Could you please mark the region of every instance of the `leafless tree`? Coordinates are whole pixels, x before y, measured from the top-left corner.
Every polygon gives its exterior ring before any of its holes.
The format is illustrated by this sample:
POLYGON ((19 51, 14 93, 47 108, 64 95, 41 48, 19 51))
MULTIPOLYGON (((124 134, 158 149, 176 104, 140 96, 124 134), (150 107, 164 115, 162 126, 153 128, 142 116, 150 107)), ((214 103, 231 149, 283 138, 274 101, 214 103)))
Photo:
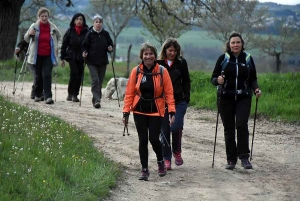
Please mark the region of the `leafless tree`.
POLYGON ((275 35, 271 34, 267 35, 258 35, 253 39, 253 43, 255 46, 257 48, 268 55, 276 58, 276 71, 277 73, 281 73, 282 69, 282 62, 280 57, 283 54, 291 55, 300 54, 300 46, 296 44, 300 44, 300 31, 299 29, 295 29, 294 27, 284 23, 280 23, 282 24, 277 25, 277 30, 278 28, 279 35, 275 35))
MULTIPOLYGON (((191 29, 191 25, 184 24, 179 21, 173 16, 167 15, 163 5, 158 1, 150 1, 148 6, 143 9, 139 11, 137 15, 141 21, 143 25, 151 34, 143 32, 144 35, 152 35, 149 37, 152 37, 162 45, 165 40, 170 37, 178 38, 185 32, 191 29)), ((173 10, 173 13, 177 15, 182 20, 186 21, 186 22, 190 19, 187 10, 181 6, 179 1, 173 1, 168 4, 168 9, 173 10)))

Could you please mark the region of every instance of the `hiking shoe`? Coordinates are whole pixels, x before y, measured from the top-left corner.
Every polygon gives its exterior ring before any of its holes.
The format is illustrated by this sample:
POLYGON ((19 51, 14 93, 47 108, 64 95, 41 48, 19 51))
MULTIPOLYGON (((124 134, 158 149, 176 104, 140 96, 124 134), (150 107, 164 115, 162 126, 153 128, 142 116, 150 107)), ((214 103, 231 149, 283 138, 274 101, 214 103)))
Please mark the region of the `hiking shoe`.
POLYGON ((94 105, 95 108, 97 109, 101 108, 100 102, 96 102, 94 105))
POLYGON ((46 100, 46 104, 54 104, 54 102, 52 98, 47 98, 46 100))
POLYGON ((171 161, 169 160, 164 160, 165 166, 167 170, 172 170, 171 163, 171 161))
POLYGON ((167 169, 166 169, 164 161, 160 161, 156 163, 158 163, 158 175, 161 177, 165 176, 167 172, 167 169))
POLYGON ((31 95, 30 94, 31 99, 35 99, 35 90, 36 89, 32 88, 31 95))
POLYGON ((183 164, 183 160, 181 156, 181 153, 173 153, 173 155, 175 159, 175 163, 178 167, 179 166, 183 164))
POLYGON ((242 159, 241 160, 241 166, 245 168, 243 169, 252 169, 252 165, 248 159, 249 158, 244 158, 242 159))
POLYGON ((72 101, 75 102, 79 102, 79 98, 78 100, 77 96, 72 96, 72 101))
POLYGON ((70 94, 69 93, 66 99, 68 101, 72 101, 72 95, 70 94))
POLYGON ((36 102, 40 102, 41 101, 41 97, 35 97, 34 100, 36 102))
POLYGON ((231 161, 228 161, 227 166, 226 164, 225 169, 227 169, 231 170, 235 169, 235 167, 236 163, 231 161))
POLYGON ((140 174, 139 179, 140 180, 148 181, 148 178, 150 174, 148 168, 143 168, 141 172, 141 176, 140 174))
POLYGON ((44 101, 44 96, 41 96, 41 101, 44 101))

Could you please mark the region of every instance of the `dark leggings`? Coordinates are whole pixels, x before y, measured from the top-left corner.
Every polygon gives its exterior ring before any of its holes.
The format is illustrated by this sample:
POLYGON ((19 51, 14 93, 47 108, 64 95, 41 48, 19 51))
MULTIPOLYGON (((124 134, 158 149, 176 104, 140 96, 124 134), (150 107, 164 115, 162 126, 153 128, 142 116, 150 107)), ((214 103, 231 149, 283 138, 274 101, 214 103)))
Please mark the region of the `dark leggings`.
POLYGON ((79 94, 80 84, 81 86, 81 81, 83 77, 84 67, 83 60, 79 60, 75 61, 71 60, 69 61, 70 71, 70 76, 68 88, 68 93, 71 95, 77 96, 79 94))
POLYGON ((157 161, 159 161, 163 160, 162 153, 162 148, 161 143, 159 139, 162 121, 163 117, 159 116, 149 116, 141 114, 133 114, 134 119, 139 139, 139 152, 142 168, 148 168, 148 137, 149 135, 149 140, 156 155, 157 159, 157 161))

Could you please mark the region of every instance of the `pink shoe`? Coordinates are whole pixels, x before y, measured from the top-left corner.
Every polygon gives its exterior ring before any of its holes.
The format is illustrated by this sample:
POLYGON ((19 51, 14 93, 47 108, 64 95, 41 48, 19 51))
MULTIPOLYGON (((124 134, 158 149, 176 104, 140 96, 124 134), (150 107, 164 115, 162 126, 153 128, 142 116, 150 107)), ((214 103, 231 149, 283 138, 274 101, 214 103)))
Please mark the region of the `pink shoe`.
POLYGON ((166 169, 164 161, 159 161, 158 164, 158 175, 161 177, 165 176, 167 173, 167 169, 166 169))
POLYGON ((181 156, 181 153, 173 153, 173 155, 175 159, 175 163, 178 167, 179 166, 183 164, 183 160, 181 156))
POLYGON ((166 169, 168 170, 172 170, 171 163, 171 161, 169 160, 164 160, 166 169))

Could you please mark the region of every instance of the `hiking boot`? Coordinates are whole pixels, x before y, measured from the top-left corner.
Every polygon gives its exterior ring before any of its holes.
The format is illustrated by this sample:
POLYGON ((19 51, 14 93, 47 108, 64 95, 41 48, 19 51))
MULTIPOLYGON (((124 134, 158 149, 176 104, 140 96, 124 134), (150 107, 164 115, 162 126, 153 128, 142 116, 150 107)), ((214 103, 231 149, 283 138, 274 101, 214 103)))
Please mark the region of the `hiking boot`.
POLYGON ((165 176, 167 172, 167 169, 166 169, 164 161, 159 161, 158 163, 157 161, 158 167, 158 175, 161 177, 165 176))
POLYGON ((164 160, 165 166, 167 170, 172 170, 171 163, 171 161, 169 160, 164 160))
POLYGON ((231 170, 235 169, 235 167, 236 163, 231 161, 228 161, 227 166, 226 164, 225 169, 227 169, 231 170))
POLYGON ((244 158, 242 159, 241 160, 241 166, 245 168, 243 169, 252 169, 252 165, 248 159, 249 158, 244 158))
POLYGON ((173 153, 173 155, 175 159, 175 163, 178 167, 179 166, 183 164, 183 160, 181 156, 181 153, 173 153))
POLYGON ((41 101, 45 101, 43 100, 45 99, 43 95, 41 97, 41 101))
POLYGON ((70 94, 69 93, 66 99, 68 101, 72 101, 72 95, 70 94))
POLYGON ((54 102, 52 98, 47 98, 46 100, 46 104, 54 104, 54 102))
POLYGON ((101 108, 100 102, 96 102, 94 105, 95 108, 97 109, 101 108))
POLYGON ((76 97, 78 96, 72 96, 72 101, 75 102, 79 102, 80 100, 76 97))
POLYGON ((148 181, 148 178, 150 174, 148 168, 143 168, 141 172, 141 176, 140 174, 139 179, 140 180, 148 181))
POLYGON ((35 97, 34 100, 36 102, 40 102, 41 101, 41 97, 35 97))

